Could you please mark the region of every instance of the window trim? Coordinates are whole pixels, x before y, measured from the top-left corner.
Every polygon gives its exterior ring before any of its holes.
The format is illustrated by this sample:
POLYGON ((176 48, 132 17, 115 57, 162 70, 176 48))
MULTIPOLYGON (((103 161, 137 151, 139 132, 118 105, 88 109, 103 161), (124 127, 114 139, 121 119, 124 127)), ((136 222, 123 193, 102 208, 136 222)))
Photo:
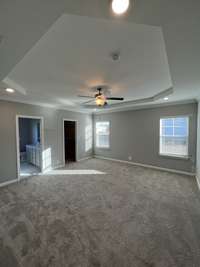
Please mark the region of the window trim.
POLYGON ((159 156, 173 159, 177 159, 188 160, 190 159, 189 150, 190 130, 189 132, 190 126, 190 115, 176 115, 178 116, 174 115, 176 116, 164 116, 160 117, 159 122, 159 150, 158 154, 159 156), (170 154, 161 153, 160 150, 161 152, 161 144, 160 139, 161 135, 160 134, 160 126, 161 126, 160 124, 162 119, 169 119, 178 118, 182 118, 185 117, 187 118, 187 130, 188 134, 187 138, 188 136, 187 149, 187 155, 170 154))
POLYGON ((111 144, 111 124, 110 120, 99 120, 95 122, 95 148, 105 150, 110 150, 111 144), (107 147, 102 147, 97 145, 97 140, 96 127, 97 123, 105 123, 103 122, 108 122, 109 124, 109 146, 107 147))
POLYGON ((93 139, 94 141, 93 136, 93 128, 92 124, 88 124, 85 128, 85 134, 84 139, 85 137, 85 153, 90 152, 88 151, 92 151, 93 147, 93 139), (91 135, 92 136, 89 136, 91 143, 91 145, 88 150, 87 144, 88 146, 87 140, 88 142, 88 137, 86 133, 86 130, 88 126, 91 127, 91 133, 90 131, 91 135))

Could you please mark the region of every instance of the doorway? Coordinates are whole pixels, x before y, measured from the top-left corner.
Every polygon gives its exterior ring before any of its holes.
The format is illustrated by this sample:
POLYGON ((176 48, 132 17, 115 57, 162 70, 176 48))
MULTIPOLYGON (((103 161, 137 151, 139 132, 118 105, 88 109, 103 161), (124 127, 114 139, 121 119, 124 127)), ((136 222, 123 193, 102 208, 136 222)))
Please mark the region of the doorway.
POLYGON ((16 120, 16 124, 17 158, 17 163, 18 179, 19 179, 35 175, 37 175, 42 172, 42 149, 43 141, 42 143, 43 137, 43 119, 39 117, 33 117, 17 115, 16 120))
POLYGON ((77 143, 76 137, 77 133, 77 122, 75 121, 68 120, 64 119, 63 122, 63 143, 64 147, 63 151, 64 151, 63 155, 64 161, 63 159, 64 164, 72 162, 76 162, 77 156, 77 147, 76 143, 77 143))

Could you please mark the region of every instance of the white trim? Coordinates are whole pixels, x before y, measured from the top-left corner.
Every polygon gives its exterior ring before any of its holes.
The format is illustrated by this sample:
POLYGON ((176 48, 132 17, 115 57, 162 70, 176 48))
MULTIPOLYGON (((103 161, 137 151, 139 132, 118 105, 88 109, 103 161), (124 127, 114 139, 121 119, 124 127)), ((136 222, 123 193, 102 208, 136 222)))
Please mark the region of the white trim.
POLYGON ((70 111, 81 114, 92 114, 92 110, 88 110, 88 109, 85 110, 81 108, 82 107, 76 105, 74 108, 68 107, 62 107, 51 104, 45 104, 32 101, 20 100, 11 99, 10 97, 6 96, 1 96, 0 99, 0 101, 8 102, 13 103, 19 103, 29 105, 37 106, 41 107, 48 108, 60 111, 70 111), (80 108, 79 109, 79 110, 76 109, 80 108))
POLYGON ((197 98, 185 100, 176 101, 154 104, 156 103, 151 104, 141 105, 136 105, 121 107, 110 108, 102 109, 97 109, 96 113, 92 110, 86 109, 85 110, 79 106, 79 105, 73 108, 69 107, 61 107, 54 105, 50 104, 46 104, 40 103, 33 101, 17 100, 9 98, 11 97, 5 96, 0 96, 0 101, 12 102, 16 103, 20 103, 28 105, 40 106, 41 107, 49 108, 61 111, 70 111, 82 114, 94 114, 94 115, 111 113, 116 112, 138 110, 146 109, 150 109, 162 107, 177 105, 190 104, 197 103, 200 99, 197 98), (78 107, 80 109, 77 111, 78 107))
MULTIPOLYGON (((122 112, 135 110, 152 109, 156 108, 172 106, 177 105, 190 104, 197 103, 197 99, 187 99, 189 100, 172 101, 173 102, 157 103, 158 104, 153 103, 144 105, 134 105, 119 107, 118 105, 118 108, 116 103, 116 107, 109 108, 103 109, 97 109, 97 111, 93 112, 95 111, 91 112, 95 115, 98 115, 111 113, 118 112, 122 112)), ((125 101, 124 103, 126 103, 125 101)))
POLYGON ((96 148, 100 150, 110 150, 111 144, 111 121, 109 120, 96 120, 95 123, 94 127, 95 127, 94 131, 95 131, 94 135, 95 134, 94 138, 95 142, 95 148, 96 148), (109 145, 108 147, 100 146, 97 145, 97 132, 96 134, 97 130, 96 132, 97 128, 97 123, 106 123, 108 122, 109 124, 109 145))
POLYGON ((17 179, 9 181, 1 183, 0 184, 0 188, 3 187, 7 186, 11 184, 19 182, 19 180, 17 179))
POLYGON ((16 145, 17 161, 17 180, 20 181, 20 155, 19 140, 19 118, 17 114, 16 117, 16 145))
POLYGON ((151 165, 139 163, 127 161, 115 159, 111 158, 103 157, 96 155, 93 156, 96 158, 107 160, 110 160, 111 161, 124 163, 136 166, 140 166, 141 167, 153 169, 163 171, 179 174, 187 175, 189 176, 193 176, 193 177, 197 175, 194 173, 189 172, 181 171, 178 170, 165 168, 151 165))
POLYGON ((44 117, 37 116, 21 115, 17 114, 16 117, 16 143, 17 161, 17 180, 20 181, 20 157, 19 140, 19 118, 36 119, 40 120, 40 134, 41 138, 40 142, 41 148, 41 167, 40 165, 41 170, 41 174, 42 174, 44 170, 43 165, 43 160, 44 142, 44 117))
POLYGON ((63 166, 67 165, 65 163, 65 147, 64 132, 64 122, 67 121, 75 122, 75 134, 76 140, 75 144, 76 148, 75 147, 76 151, 75 160, 78 161, 78 120, 69 119, 65 118, 63 118, 63 127, 62 125, 63 129, 62 131, 63 133, 63 166))
POLYGON ((198 178, 198 175, 196 175, 196 179, 198 188, 200 191, 200 182, 198 178))
POLYGON ((66 165, 60 164, 58 165, 57 165, 53 168, 50 169, 52 170, 62 168, 66 165))
POLYGON ((194 99, 182 100, 155 104, 141 105, 135 105, 122 107, 116 108, 118 107, 112 108, 100 109, 95 112, 94 112, 92 108, 91 110, 87 109, 83 109, 79 106, 74 107, 76 108, 66 107, 60 107, 55 105, 39 103, 38 102, 21 100, 10 99, 10 97, 6 96, 0 96, 0 101, 2 101, 26 104, 27 105, 31 105, 49 108, 61 111, 70 111, 82 114, 92 114, 97 115, 110 113, 128 111, 136 110, 149 109, 176 105, 189 104, 197 103, 200 100, 196 98, 194 99), (78 107, 80 109, 77 111, 78 107))
POLYGON ((190 160, 191 157, 189 155, 185 156, 181 156, 173 154, 163 154, 159 153, 157 154, 161 157, 173 159, 184 160, 188 161, 186 160, 190 160))
POLYGON ((78 160, 76 161, 79 162, 91 159, 92 158, 94 157, 92 156, 88 156, 90 157, 85 157, 78 160))
POLYGON ((174 116, 164 116, 160 117, 159 124, 159 156, 180 159, 184 159, 188 160, 189 158, 189 147, 190 133, 189 128, 190 130, 190 119, 191 115, 176 115, 174 116), (186 118, 187 120, 187 151, 187 155, 183 155, 171 154, 162 153, 161 150, 161 138, 164 137, 177 137, 175 136, 174 135, 174 119, 176 119, 177 118, 186 118), (169 126, 173 128, 173 136, 163 136, 162 134, 162 130, 160 130, 164 127, 161 125, 161 121, 165 119, 173 119, 173 126, 169 126))

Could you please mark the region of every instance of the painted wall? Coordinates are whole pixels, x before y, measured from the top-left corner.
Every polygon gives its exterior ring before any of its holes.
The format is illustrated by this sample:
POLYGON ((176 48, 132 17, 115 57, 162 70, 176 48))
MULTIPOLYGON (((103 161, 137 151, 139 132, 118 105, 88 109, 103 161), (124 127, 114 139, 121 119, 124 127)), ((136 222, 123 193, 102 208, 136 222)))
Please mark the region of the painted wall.
POLYGON ((196 150, 196 142, 197 120, 197 104, 193 104, 188 104, 164 107, 127 111, 110 113, 94 116, 94 122, 102 120, 109 120, 111 124, 111 145, 110 149, 94 149, 94 153, 99 156, 128 161, 128 157, 132 155, 132 161, 138 163, 146 164, 166 168, 190 172, 195 172, 196 150), (159 155, 159 125, 160 117, 171 116, 175 116, 178 115, 190 115, 190 122, 189 150, 189 154, 192 158, 188 160, 184 159, 177 159, 165 157, 159 155))
POLYGON ((198 102, 198 117, 197 132, 197 152, 196 167, 196 172, 199 185, 200 187, 200 102, 198 102))
POLYGON ((55 167, 63 164, 63 118, 65 118, 78 121, 78 154, 77 156, 78 160, 91 155, 92 153, 92 149, 86 152, 85 151, 85 135, 86 127, 92 123, 92 116, 87 114, 83 114, 69 111, 59 110, 37 106, 18 103, 4 101, 0 101, 0 183, 16 179, 17 173, 16 141, 16 115, 42 116, 44 119, 44 146, 49 155, 50 150, 52 167, 55 167))

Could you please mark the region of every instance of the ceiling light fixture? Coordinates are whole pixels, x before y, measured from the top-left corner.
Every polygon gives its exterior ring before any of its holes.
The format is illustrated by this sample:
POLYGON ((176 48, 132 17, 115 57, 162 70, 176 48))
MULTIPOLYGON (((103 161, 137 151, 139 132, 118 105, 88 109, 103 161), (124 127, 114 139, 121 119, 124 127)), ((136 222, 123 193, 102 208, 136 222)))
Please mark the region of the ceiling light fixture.
POLYGON ((115 14, 120 15, 124 14, 128 9, 130 4, 130 0, 112 0, 112 9, 115 14))
POLYGON ((97 106, 104 106, 106 101, 105 97, 102 95, 100 95, 96 97, 95 101, 97 106))
POLYGON ((16 91, 14 89, 10 88, 6 88, 5 91, 9 93, 14 93, 16 91))
POLYGON ((165 102, 166 101, 170 99, 167 97, 164 98, 165 102))

